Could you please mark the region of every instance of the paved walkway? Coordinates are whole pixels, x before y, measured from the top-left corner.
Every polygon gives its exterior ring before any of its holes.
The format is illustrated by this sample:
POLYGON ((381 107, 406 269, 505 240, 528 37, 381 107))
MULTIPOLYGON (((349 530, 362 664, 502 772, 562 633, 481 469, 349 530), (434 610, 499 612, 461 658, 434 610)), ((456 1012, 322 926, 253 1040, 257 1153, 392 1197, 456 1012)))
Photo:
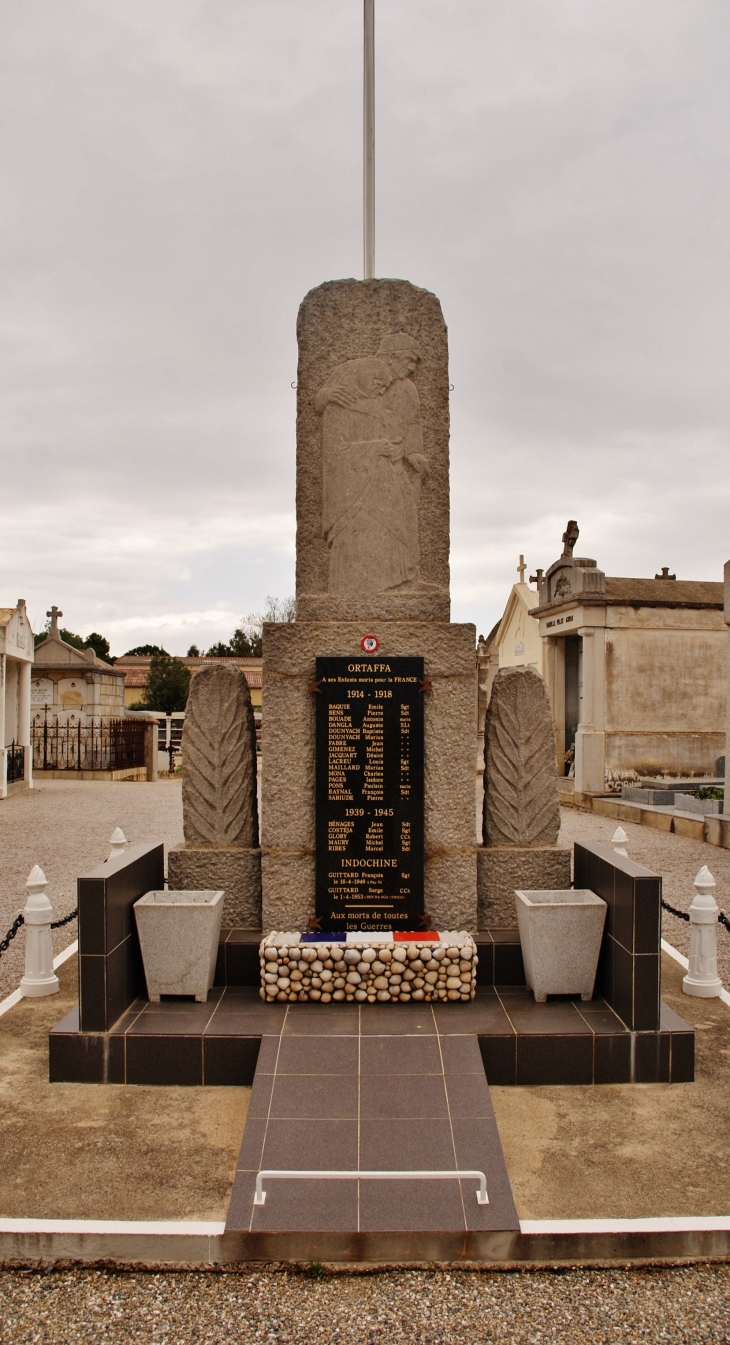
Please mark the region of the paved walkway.
MULTIPOLYGON (((368 1234, 439 1231, 463 1235, 473 1231, 517 1229, 518 1223, 476 1036, 471 1024, 471 1006, 400 1005, 288 1005, 277 1023, 273 1022, 278 1006, 261 1006, 271 1019, 263 1037, 226 1228, 251 1233, 307 1231, 368 1234), (255 1178, 260 1168, 328 1170, 439 1170, 476 1169, 486 1173, 489 1205, 477 1204, 475 1180, 269 1180, 264 1208, 253 1206, 255 1178)), ((393 1243, 388 1254, 398 1257, 393 1243)), ((358 1252, 368 1254, 364 1242, 358 1252)))

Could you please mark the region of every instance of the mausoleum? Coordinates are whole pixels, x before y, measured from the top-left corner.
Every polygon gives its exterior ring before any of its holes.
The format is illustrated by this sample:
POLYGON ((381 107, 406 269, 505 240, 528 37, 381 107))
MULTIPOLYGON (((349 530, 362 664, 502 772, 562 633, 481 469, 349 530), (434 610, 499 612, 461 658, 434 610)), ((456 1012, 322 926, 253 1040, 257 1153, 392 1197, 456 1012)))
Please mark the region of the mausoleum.
POLYGON ((78 649, 62 640, 57 620, 64 614, 54 606, 49 613, 51 624, 46 638, 38 644, 35 650, 35 664, 31 688, 32 715, 42 717, 46 708, 53 717, 63 721, 72 715, 77 719, 117 718, 124 715, 124 696, 125 672, 99 658, 93 649, 78 649))
POLYGON ((27 616, 25 601, 20 598, 15 607, 0 608, 0 798, 32 787, 32 758, 30 730, 31 708, 31 677, 34 654, 34 636, 27 616))
POLYGON ((727 677, 727 630, 723 615, 723 582, 678 580, 666 567, 652 578, 607 577, 594 560, 572 555, 579 528, 571 521, 564 537, 564 552, 541 578, 538 604, 530 609, 545 647, 545 668, 554 718, 558 774, 574 778, 574 796, 600 794, 618 782, 644 776, 714 776, 725 745, 727 677))

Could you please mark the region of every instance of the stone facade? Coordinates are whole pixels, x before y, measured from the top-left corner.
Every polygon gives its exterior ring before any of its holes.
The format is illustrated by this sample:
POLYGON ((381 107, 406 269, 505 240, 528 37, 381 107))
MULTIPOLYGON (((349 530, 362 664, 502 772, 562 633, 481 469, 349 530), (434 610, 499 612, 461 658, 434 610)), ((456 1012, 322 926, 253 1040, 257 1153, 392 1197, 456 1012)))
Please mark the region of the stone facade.
POLYGON ((316 656, 361 656, 360 640, 370 628, 380 641, 380 655, 425 657, 425 677, 432 685, 425 704, 425 904, 434 928, 476 929, 476 848, 474 828, 474 727, 476 716, 475 627, 443 622, 349 622, 297 622, 264 625, 264 710, 262 746, 262 828, 263 928, 305 928, 315 909, 314 847, 315 833, 315 696, 308 686, 314 680, 316 656))
POLYGON ((20 598, 14 607, 0 607, 0 800, 10 793, 22 792, 33 787, 31 735, 31 685, 34 654, 34 640, 24 600, 20 598))
POLYGON ((478 912, 479 928, 515 928, 517 921, 515 893, 517 889, 563 889, 571 886, 571 851, 554 846, 530 847, 479 847, 477 852, 478 912))
POLYGON ((305 296, 298 318, 299 357, 297 387, 297 620, 449 620, 448 350, 446 329, 437 297, 402 280, 340 281, 323 284, 305 296))
POLYGON ((235 927, 250 929, 261 929, 261 852, 259 848, 217 847, 194 848, 183 845, 168 851, 168 884, 172 890, 209 890, 217 886, 224 890, 223 924, 228 928, 235 927))
POLYGON ((717 759, 724 751, 727 707, 727 630, 723 616, 723 585, 718 582, 677 580, 669 575, 637 579, 606 576, 591 559, 563 556, 548 569, 540 587, 540 603, 531 613, 546 647, 546 672, 553 712, 558 774, 574 774, 576 798, 620 788, 621 782, 665 774, 675 776, 714 776, 717 759))

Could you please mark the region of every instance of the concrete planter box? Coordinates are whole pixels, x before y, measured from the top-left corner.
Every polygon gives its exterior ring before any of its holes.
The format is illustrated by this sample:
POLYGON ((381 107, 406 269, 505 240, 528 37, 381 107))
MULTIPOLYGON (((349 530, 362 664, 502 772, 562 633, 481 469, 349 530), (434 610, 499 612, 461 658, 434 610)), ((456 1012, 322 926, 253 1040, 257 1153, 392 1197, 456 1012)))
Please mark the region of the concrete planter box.
POLYGON ((560 890, 531 890, 515 892, 518 920, 526 979, 537 1002, 544 1002, 549 994, 580 994, 584 1002, 592 999, 596 973, 607 906, 604 900, 585 888, 560 890))
POLYGON ((224 891, 180 891, 166 890, 148 892, 134 904, 135 914, 145 972, 149 1001, 159 1002, 161 995, 177 995, 194 996, 197 1001, 205 1002, 214 977, 223 907, 224 891))

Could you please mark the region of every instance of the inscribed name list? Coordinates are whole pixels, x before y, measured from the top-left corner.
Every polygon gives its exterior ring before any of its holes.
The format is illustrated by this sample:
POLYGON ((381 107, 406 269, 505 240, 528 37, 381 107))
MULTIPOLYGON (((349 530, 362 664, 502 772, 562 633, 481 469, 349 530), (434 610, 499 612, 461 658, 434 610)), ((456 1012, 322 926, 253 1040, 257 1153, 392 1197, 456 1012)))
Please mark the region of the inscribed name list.
POLYGON ((316 659, 316 912, 322 930, 418 929, 424 909, 423 896, 424 730, 423 658, 320 658, 316 659))

